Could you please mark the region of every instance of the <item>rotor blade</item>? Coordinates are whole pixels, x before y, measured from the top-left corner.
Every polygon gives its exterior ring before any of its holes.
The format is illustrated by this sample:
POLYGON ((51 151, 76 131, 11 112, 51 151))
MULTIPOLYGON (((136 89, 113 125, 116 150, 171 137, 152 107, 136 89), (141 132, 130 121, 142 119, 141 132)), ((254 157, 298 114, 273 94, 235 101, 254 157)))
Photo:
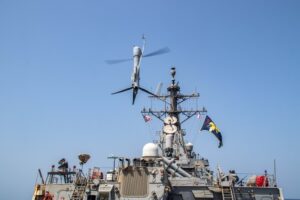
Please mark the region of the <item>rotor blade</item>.
POLYGON ((133 59, 116 59, 114 60, 106 60, 105 62, 108 64, 116 64, 129 61, 133 59))
POLYGON ((138 87, 139 89, 151 95, 156 96, 158 96, 149 91, 141 87, 138 87))
POLYGON ((133 89, 133 87, 130 87, 125 89, 112 93, 112 95, 120 93, 133 89))
POLYGON ((170 52, 170 49, 168 47, 164 47, 164 48, 158 50, 147 54, 143 55, 143 57, 148 57, 157 55, 164 54, 170 52))

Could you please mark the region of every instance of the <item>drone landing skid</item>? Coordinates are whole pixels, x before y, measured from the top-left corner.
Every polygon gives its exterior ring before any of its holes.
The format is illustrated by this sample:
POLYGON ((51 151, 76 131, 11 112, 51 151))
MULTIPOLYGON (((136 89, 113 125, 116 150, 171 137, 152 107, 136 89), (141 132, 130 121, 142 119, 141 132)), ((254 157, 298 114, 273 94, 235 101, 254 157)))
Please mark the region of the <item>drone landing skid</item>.
POLYGON ((154 96, 156 96, 155 94, 149 91, 148 90, 138 86, 134 87, 132 87, 126 88, 122 90, 112 93, 112 95, 124 92, 132 89, 133 91, 133 95, 132 104, 133 106, 136 98, 136 96, 137 94, 139 89, 144 92, 154 96))

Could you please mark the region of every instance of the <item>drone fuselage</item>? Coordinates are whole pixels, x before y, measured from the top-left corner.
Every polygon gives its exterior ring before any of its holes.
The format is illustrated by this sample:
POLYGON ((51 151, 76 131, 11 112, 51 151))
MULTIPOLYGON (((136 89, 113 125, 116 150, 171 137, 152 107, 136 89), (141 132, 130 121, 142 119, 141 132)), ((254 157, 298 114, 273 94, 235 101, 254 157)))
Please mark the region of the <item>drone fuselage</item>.
MULTIPOLYGON (((138 90, 142 90, 142 91, 151 95, 156 96, 153 93, 141 87, 140 87, 139 83, 140 79, 140 66, 143 55, 144 45, 142 49, 140 47, 136 46, 134 46, 133 49, 133 71, 131 77, 132 84, 131 87, 126 88, 122 90, 113 93, 111 94, 116 94, 131 90, 132 90, 132 104, 134 104, 137 94, 138 94, 138 90)), ((156 54, 158 53, 156 51, 155 54, 152 53, 151 56, 152 56, 156 54)))
POLYGON ((133 49, 133 72, 131 78, 132 83, 132 87, 137 88, 139 87, 139 82, 140 78, 139 74, 140 70, 140 64, 143 53, 140 47, 136 46, 134 46, 133 49))

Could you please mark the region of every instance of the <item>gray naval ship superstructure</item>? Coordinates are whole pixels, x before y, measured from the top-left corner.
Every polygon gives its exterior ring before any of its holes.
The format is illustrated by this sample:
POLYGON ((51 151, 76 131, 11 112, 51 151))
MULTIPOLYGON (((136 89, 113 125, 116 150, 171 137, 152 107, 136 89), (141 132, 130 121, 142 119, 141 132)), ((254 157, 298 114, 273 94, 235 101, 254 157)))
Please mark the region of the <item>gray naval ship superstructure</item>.
MULTIPOLYGON (((85 174, 81 168, 69 168, 67 161, 63 159, 59 161, 59 167, 57 168, 53 165, 45 180, 40 170, 38 171, 42 181, 36 184, 32 200, 143 200, 180 200, 184 199, 195 200, 284 200, 281 188, 277 187, 275 176, 267 173, 266 171, 261 174, 250 174, 246 177, 240 178, 234 169, 225 174, 219 166, 214 174, 209 167, 209 161, 201 157, 193 151, 193 144, 185 141, 185 131, 182 127, 183 123, 194 116, 207 114, 204 108, 200 110, 185 110, 181 108, 180 104, 192 98, 198 98, 200 94, 183 95, 180 91, 179 85, 175 80, 175 68, 171 69, 172 80, 170 85, 167 89, 167 95, 155 95, 149 96, 164 102, 167 106, 162 110, 143 109, 142 114, 145 118, 149 116, 154 116, 163 122, 162 130, 160 132, 160 137, 158 141, 145 144, 142 151, 142 157, 129 159, 131 158, 112 156, 114 163, 113 168, 105 173, 98 167, 91 169, 85 174)), ((87 162, 90 156, 87 154, 83 154, 79 156, 81 167, 87 162)))

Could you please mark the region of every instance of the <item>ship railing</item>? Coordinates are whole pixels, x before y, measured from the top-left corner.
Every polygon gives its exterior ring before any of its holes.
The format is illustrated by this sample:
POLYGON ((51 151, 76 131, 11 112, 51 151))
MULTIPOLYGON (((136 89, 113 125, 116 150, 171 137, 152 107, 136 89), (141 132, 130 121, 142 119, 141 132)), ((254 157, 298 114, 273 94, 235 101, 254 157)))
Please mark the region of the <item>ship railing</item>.
POLYGON ((262 173, 236 173, 236 176, 239 178, 233 182, 233 185, 235 186, 239 186, 256 187, 277 187, 276 178, 274 174, 262 173), (258 182, 258 181, 260 181, 259 185, 258 182), (261 180, 258 180, 259 179, 261 180))
POLYGON ((76 172, 69 172, 55 171, 51 171, 50 173, 49 171, 46 179, 46 183, 49 184, 62 184, 71 183, 73 182, 76 175, 76 172))

